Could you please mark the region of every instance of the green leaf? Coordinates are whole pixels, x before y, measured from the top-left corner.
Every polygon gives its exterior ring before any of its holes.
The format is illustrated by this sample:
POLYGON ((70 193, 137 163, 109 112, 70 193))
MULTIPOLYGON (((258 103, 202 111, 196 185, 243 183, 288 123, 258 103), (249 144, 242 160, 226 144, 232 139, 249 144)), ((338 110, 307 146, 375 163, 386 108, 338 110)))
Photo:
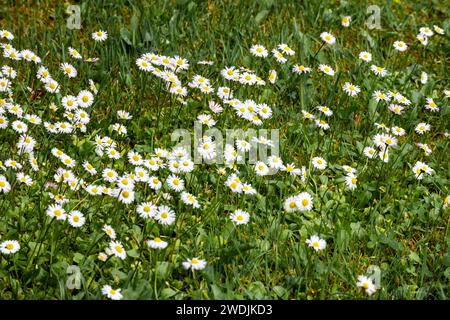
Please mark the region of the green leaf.
POLYGON ((260 24, 267 16, 269 14, 269 10, 263 10, 261 11, 256 15, 255 20, 256 24, 260 24))
POLYGON ((82 263, 84 260, 84 255, 80 253, 75 253, 73 259, 73 261, 77 263, 78 264, 82 263))
POLYGON ((419 256, 416 252, 412 251, 411 251, 409 255, 410 260, 415 261, 413 262, 421 263, 421 260, 419 256))
POLYGON ((138 256, 140 255, 138 250, 137 249, 134 249, 127 251, 127 255, 134 258, 140 257, 138 256))
POLYGON ((123 40, 129 45, 131 46, 132 44, 131 39, 130 41, 131 36, 130 31, 126 28, 122 27, 120 30, 120 34, 122 39, 123 40))
POLYGON ((176 295, 177 292, 170 288, 164 288, 161 292, 161 298, 163 299, 167 299, 172 297, 176 295))

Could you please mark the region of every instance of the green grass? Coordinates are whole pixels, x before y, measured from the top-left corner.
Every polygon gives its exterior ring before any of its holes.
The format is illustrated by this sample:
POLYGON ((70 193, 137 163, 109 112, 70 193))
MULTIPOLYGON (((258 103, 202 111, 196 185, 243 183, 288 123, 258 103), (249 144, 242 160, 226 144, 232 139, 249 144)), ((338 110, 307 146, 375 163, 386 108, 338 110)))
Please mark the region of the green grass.
MULTIPOLYGON (((41 168, 36 173, 17 153, 18 134, 10 128, 0 130, 0 162, 11 158, 24 163, 24 171, 35 180, 31 187, 16 183, 13 169, 0 170, 13 187, 9 193, 0 193, 0 241, 17 239, 22 247, 16 254, 0 255, 0 299, 104 299, 100 288, 106 284, 122 289, 124 299, 364 299, 368 297, 356 284, 358 274, 369 275, 368 266, 375 265, 381 269, 381 286, 370 299, 447 299, 449 295, 450 266, 449 209, 443 209, 444 198, 449 195, 449 138, 442 134, 449 130, 449 101, 442 92, 449 87, 449 10, 442 1, 385 1, 369 2, 339 1, 173 1, 73 1, 81 7, 81 30, 71 30, 66 27, 65 3, 58 1, 29 1, 18 6, 13 0, 0 8, 0 27, 11 31, 16 38, 10 42, 18 50, 29 49, 35 52, 62 86, 60 94, 31 95, 26 87, 44 90, 35 76, 38 67, 31 63, 0 58, 1 65, 11 65, 19 75, 13 80, 14 102, 46 121, 60 121, 63 113, 49 111, 49 103, 60 103, 61 97, 88 88, 88 78, 98 84, 99 91, 92 106, 86 110, 92 116, 86 133, 63 135, 48 134, 42 126, 31 126, 28 133, 37 140, 35 155, 41 168), (78 162, 73 172, 90 183, 102 184, 101 174, 91 178, 80 166, 86 159, 100 171, 111 166, 121 174, 133 170, 125 155, 132 149, 149 158, 155 148, 173 148, 170 135, 177 128, 193 129, 193 122, 200 113, 210 113, 207 102, 212 98, 188 87, 187 105, 183 107, 163 88, 161 79, 137 69, 135 60, 147 52, 187 58, 192 66, 180 76, 184 87, 196 73, 209 78, 215 88, 226 84, 219 71, 226 66, 245 66, 267 80, 268 70, 275 69, 279 75, 276 83, 258 87, 231 83, 236 98, 268 103, 274 113, 260 128, 280 130, 280 155, 284 162, 311 169, 305 183, 282 172, 272 176, 258 177, 250 164, 238 165, 241 179, 252 184, 259 194, 253 197, 232 193, 224 183, 226 176, 218 176, 216 165, 198 164, 186 178, 186 189, 200 199, 200 210, 184 205, 172 190, 172 200, 165 200, 143 184, 136 184, 136 201, 128 206, 109 196, 94 197, 81 190, 75 192, 60 183, 57 191, 71 200, 63 208, 83 211, 87 223, 77 230, 64 221, 52 221, 46 214, 47 207, 54 203, 45 187, 62 164, 49 152, 56 146, 78 162), (399 139, 388 163, 363 156, 363 148, 372 145, 372 136, 381 132, 373 123, 404 127, 407 134, 399 139), (139 202, 156 200, 171 207, 178 214, 174 225, 163 226, 151 219, 145 220, 135 213, 139 202), (397 90, 413 102, 400 117, 388 111, 386 103, 376 103, 371 95, 374 90, 397 90), (284 42, 297 52, 283 66, 270 56, 265 59, 253 57, 248 48, 257 43, 271 49, 284 42), (102 228, 104 224, 112 225, 129 256, 123 261, 113 256, 103 263, 96 257, 110 242, 102 228), (115 139, 124 155, 117 161, 95 155, 94 139, 97 134, 115 139), (318 115, 317 105, 328 105, 335 113, 327 120, 332 128, 325 132, 302 118, 302 108, 318 115), (314 209, 307 212, 285 212, 284 199, 305 191, 313 195, 314 209), (369 30, 365 25, 368 5, 380 5, 382 29, 369 30), (415 39, 420 27, 435 25, 445 29, 445 35, 433 35, 425 47, 415 39), (71 291, 66 285, 69 265, 78 265, 84 277, 80 289, 71 291), (341 165, 357 167, 358 187, 352 192, 345 185, 341 165), (203 271, 183 270, 181 262, 196 256, 208 261, 203 271), (411 168, 418 161, 426 162, 435 172, 421 180, 415 178, 411 168), (228 215, 237 208, 251 213, 248 225, 235 226, 228 215), (317 253, 304 242, 316 233, 327 241, 326 249, 317 253), (169 245, 161 251, 149 249, 144 241, 158 235, 164 236, 169 245), (73 46, 85 57, 99 57, 99 62, 89 63, 70 58, 66 49, 73 46), (61 62, 70 62, 78 71, 78 77, 68 80, 58 68, 61 62), (323 171, 313 170, 310 160, 317 155, 327 159, 329 167, 323 171), (294 75, 290 70, 296 62, 314 68, 308 76, 294 75), (341 89, 346 81, 361 86, 361 93, 351 98, 341 89), (329 31, 338 39, 334 45, 321 47, 320 32, 329 31), (108 30, 109 38, 103 43, 94 43, 90 34, 99 29, 108 30), (387 68, 389 76, 379 78, 368 69, 371 63, 387 68), (432 97, 442 111, 434 114, 424 108, 426 97, 432 97), (316 71, 319 64, 329 64, 337 72, 333 78, 316 71), (431 131, 421 136, 413 131, 419 122, 431 123, 431 131), (120 136, 110 128, 117 121, 127 126, 128 135, 120 136), (396 52, 391 44, 398 39, 409 43, 407 52, 396 52), (360 51, 371 51, 374 60, 368 64, 357 59, 360 51), (116 110, 126 110, 133 116, 133 120, 117 120, 116 110), (415 143, 427 143, 434 151, 427 158, 415 143), (341 16, 352 16, 350 28, 341 27, 341 16), (420 73, 425 70, 430 77, 426 85, 420 83, 420 73), (196 64, 203 59, 215 62, 212 66, 196 64)), ((257 128, 249 122, 237 117, 231 107, 224 106, 224 113, 215 116, 217 129, 257 128)), ((169 174, 166 168, 156 173, 163 181, 169 174)), ((10 123, 17 118, 8 113, 10 123)))

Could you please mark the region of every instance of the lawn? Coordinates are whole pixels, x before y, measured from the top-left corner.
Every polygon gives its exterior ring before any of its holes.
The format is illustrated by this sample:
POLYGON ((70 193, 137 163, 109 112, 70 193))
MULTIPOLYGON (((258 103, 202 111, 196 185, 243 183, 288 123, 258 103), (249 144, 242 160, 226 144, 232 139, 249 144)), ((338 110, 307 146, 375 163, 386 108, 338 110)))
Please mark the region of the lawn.
POLYGON ((443 1, 187 1, 100 0, 96 1, 9 1, 0 10, 0 299, 430 299, 450 298, 449 166, 450 66, 450 7, 443 1))

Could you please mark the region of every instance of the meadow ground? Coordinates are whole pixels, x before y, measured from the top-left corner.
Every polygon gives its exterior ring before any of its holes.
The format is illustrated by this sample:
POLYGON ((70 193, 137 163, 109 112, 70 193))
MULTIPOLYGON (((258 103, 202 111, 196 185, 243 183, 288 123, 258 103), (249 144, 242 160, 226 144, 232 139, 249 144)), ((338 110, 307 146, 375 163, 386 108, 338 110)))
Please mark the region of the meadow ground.
POLYGON ((0 299, 448 299, 450 270, 449 231, 449 51, 449 4, 444 1, 189 1, 19 1, 3 1, 0 10, 1 73, 0 82, 0 299), (256 130, 256 137, 244 136, 226 146, 217 139, 219 131, 228 140, 227 129, 256 130), (177 147, 171 136, 178 129, 185 129, 192 141, 187 150, 177 147), (273 153, 252 162, 245 150, 262 150, 273 142, 273 153), (194 120, 204 128, 199 140, 194 139, 194 120), (216 140, 208 138, 207 128, 216 128, 216 140), (224 153, 223 164, 210 160, 224 153))

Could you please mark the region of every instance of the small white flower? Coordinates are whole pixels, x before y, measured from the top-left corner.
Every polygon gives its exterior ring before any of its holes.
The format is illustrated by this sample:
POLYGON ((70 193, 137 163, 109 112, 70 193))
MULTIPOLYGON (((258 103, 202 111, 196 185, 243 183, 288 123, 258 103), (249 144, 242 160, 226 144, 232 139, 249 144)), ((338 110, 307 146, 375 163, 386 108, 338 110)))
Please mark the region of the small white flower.
POLYGON ((243 224, 247 224, 249 221, 250 216, 249 213, 239 209, 238 209, 231 213, 230 215, 230 219, 238 225, 243 224))
POLYGON ((193 259, 188 259, 184 262, 182 264, 185 269, 200 270, 204 269, 207 263, 205 262, 207 261, 197 258, 191 258, 193 259))
POLYGON ((12 254, 18 252, 20 249, 20 245, 18 241, 14 240, 7 240, 1 243, 0 244, 0 251, 4 254, 12 254))
POLYGON ((305 241, 305 242, 316 251, 318 251, 322 250, 326 248, 326 242, 325 240, 320 238, 316 235, 314 235, 305 241))
POLYGON ((320 157, 315 157, 312 159, 312 163, 314 167, 315 168, 320 170, 324 170, 327 166, 327 161, 324 159, 320 157))
POLYGON ((114 289, 110 286, 108 285, 104 285, 101 290, 103 292, 101 293, 107 296, 107 297, 113 300, 121 300, 122 298, 121 289, 114 289))
POLYGON ((364 288, 366 292, 369 296, 373 294, 376 290, 376 288, 371 279, 365 276, 361 275, 359 275, 358 278, 357 286, 360 287, 364 288))

